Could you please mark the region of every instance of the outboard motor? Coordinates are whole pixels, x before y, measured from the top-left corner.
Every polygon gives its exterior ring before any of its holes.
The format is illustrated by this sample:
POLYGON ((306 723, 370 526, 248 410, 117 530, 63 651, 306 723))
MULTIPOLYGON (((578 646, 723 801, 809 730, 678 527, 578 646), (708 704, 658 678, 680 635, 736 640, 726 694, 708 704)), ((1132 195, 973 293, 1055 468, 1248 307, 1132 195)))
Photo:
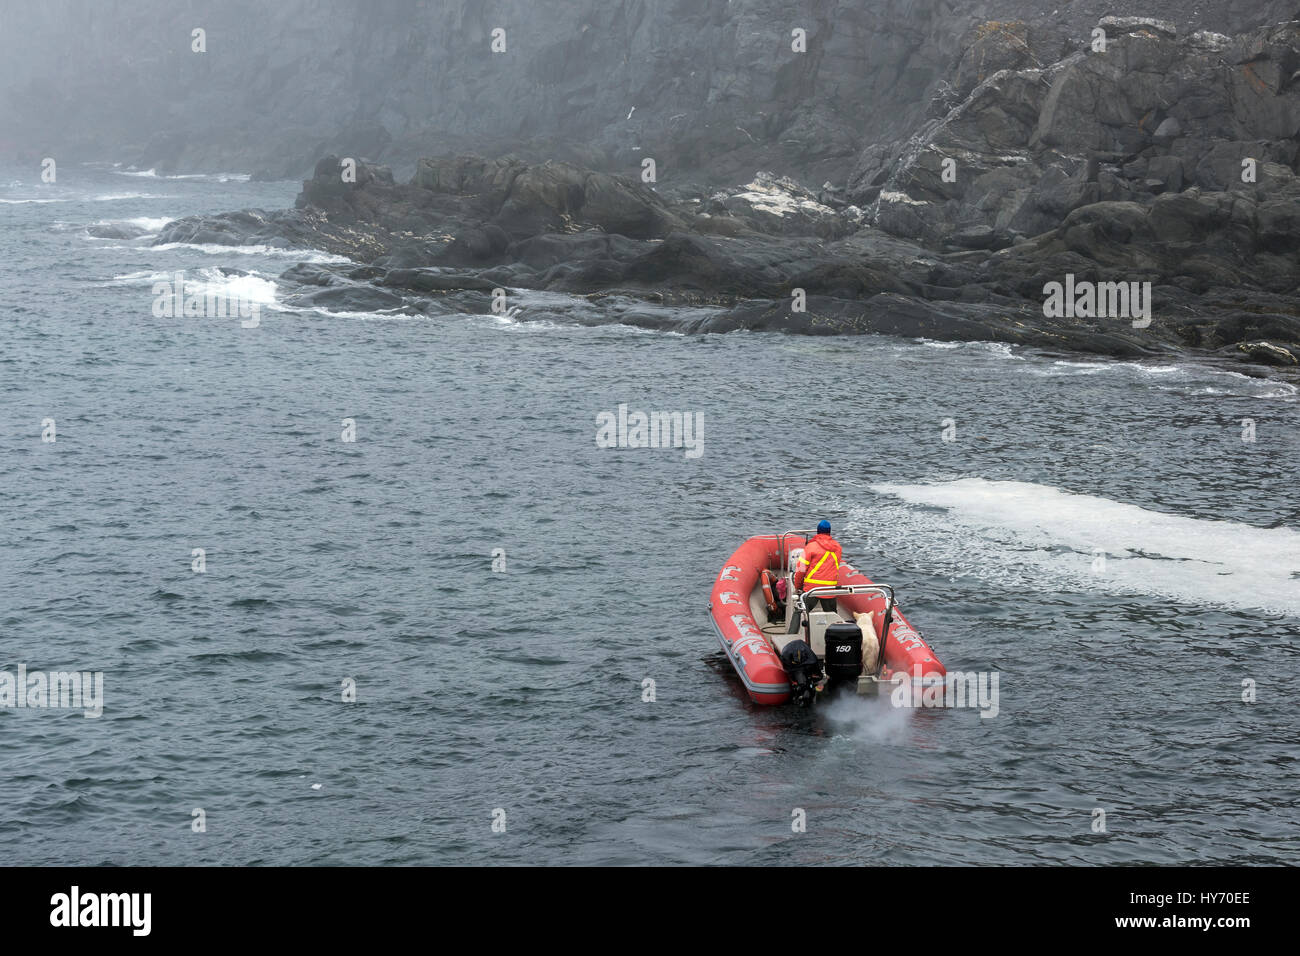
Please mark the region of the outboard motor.
POLYGON ((840 622, 828 625, 825 634, 825 658, 826 672, 832 681, 854 681, 861 675, 863 668, 862 646, 863 640, 862 631, 856 623, 840 622))
POLYGON ((817 685, 823 676, 821 662, 808 644, 797 639, 789 641, 783 648, 780 655, 783 666, 790 681, 794 700, 802 707, 807 707, 815 697, 817 685))

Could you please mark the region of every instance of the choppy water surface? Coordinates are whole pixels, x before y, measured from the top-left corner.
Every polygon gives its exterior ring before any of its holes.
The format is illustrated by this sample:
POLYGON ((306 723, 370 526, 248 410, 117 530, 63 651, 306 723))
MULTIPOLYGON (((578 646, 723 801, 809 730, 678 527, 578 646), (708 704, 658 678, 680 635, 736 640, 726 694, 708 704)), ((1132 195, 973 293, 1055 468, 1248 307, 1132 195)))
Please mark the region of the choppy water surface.
POLYGON ((0 710, 0 852, 17 863, 1086 863, 1297 863, 1297 638, 1300 634, 1300 408, 1293 385, 1203 366, 1108 362, 979 345, 738 333, 697 337, 554 322, 545 296, 521 296, 513 319, 340 314, 285 307, 280 272, 320 252, 147 245, 165 220, 199 212, 290 205, 297 184, 125 175, 107 169, 61 168, 57 187, 22 169, 0 174, 2 350, 0 354, 0 670, 103 670, 106 708, 98 721, 69 710, 0 710), (855 564, 887 583, 951 670, 999 672, 1000 710, 898 711, 883 701, 847 700, 811 713, 752 707, 719 652, 704 610, 713 575, 743 537, 829 517, 855 564), (596 447, 596 415, 618 407, 703 414, 705 453, 596 447), (151 284, 179 269, 214 287, 237 287, 264 307, 256 330, 229 319, 153 317, 151 284), (806 424, 806 385, 834 395, 837 421, 806 424), (135 223, 141 239, 91 239, 95 223, 135 223), (191 571, 192 549, 206 549, 206 574, 191 571), (807 811, 807 833, 791 832, 793 809, 807 811), (356 420, 357 441, 340 441, 343 418, 356 420), (207 833, 191 832, 193 809, 206 811, 207 833), (356 679, 356 704, 340 700, 345 678, 356 679), (40 441, 45 418, 56 420, 57 442, 40 441), (493 809, 506 810, 506 833, 492 832, 493 809), (1254 419, 1257 441, 1242 442, 1243 418, 1254 419), (493 549, 504 549, 505 573, 492 573, 493 549), (1106 833, 1093 833, 1094 809, 1106 811, 1106 833))

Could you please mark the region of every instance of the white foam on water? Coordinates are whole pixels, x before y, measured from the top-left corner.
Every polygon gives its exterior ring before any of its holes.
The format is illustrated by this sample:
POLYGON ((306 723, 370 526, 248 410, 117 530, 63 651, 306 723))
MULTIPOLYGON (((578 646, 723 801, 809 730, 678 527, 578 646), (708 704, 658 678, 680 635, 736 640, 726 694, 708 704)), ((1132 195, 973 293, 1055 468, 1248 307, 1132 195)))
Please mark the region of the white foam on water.
POLYGON ((463 317, 481 325, 504 330, 534 332, 557 330, 579 327, 576 323, 560 323, 547 318, 530 318, 519 313, 511 315, 488 313, 459 313, 463 317))
POLYGON ((115 201, 139 199, 148 199, 152 200, 163 199, 177 199, 176 195, 163 195, 143 193, 111 193, 70 200, 71 201, 92 201, 96 202, 107 201, 115 201))
MULTIPOLYGON (((174 221, 176 217, 152 217, 143 216, 134 218, 99 220, 91 225, 96 226, 119 225, 123 224, 132 226, 146 231, 137 239, 142 239, 157 235, 167 223, 174 221)), ((60 223, 55 223, 55 231, 66 231, 68 224, 60 223)), ((97 239, 101 237, 86 236, 90 239, 97 239)))
POLYGON ((245 173, 202 173, 165 175, 159 176, 154 168, 143 171, 126 171, 118 169, 113 171, 119 175, 147 178, 174 180, 197 180, 217 182, 248 182, 252 175, 245 173))
POLYGON ((1300 397, 1300 387, 1286 383, 1269 383, 1277 387, 1271 389, 1256 396, 1256 398, 1275 398, 1287 401, 1294 402, 1300 397))
POLYGON ((1035 366, 1024 369, 1028 374, 1040 377, 1055 377, 1095 375, 1113 368, 1109 363, 1092 363, 1061 361, 1057 361, 1048 366, 1035 366))
POLYGON ((686 333, 671 329, 651 328, 619 322, 604 322, 593 324, 559 318, 533 317, 521 309, 508 315, 463 313, 464 317, 480 322, 487 320, 487 324, 501 331, 524 332, 543 332, 552 331, 575 332, 585 331, 589 333, 610 332, 632 335, 668 336, 686 338, 686 333))
POLYGON ((222 295, 229 300, 237 298, 245 302, 258 304, 263 311, 290 314, 316 314, 327 318, 369 321, 411 321, 429 318, 425 315, 402 312, 400 307, 373 311, 336 311, 318 306, 307 305, 303 306, 286 304, 278 299, 278 285, 274 277, 252 270, 246 275, 227 275, 214 266, 199 269, 165 271, 145 270, 118 275, 109 280, 104 280, 104 285, 150 287, 159 282, 174 283, 175 271, 184 271, 185 296, 222 295))
POLYGON ((245 287, 239 284, 243 281, 248 288, 255 288, 244 280, 255 279, 264 282, 270 281, 264 278, 266 274, 251 270, 244 276, 227 274, 217 267, 204 267, 199 269, 151 270, 143 270, 114 276, 111 280, 104 280, 105 285, 151 285, 156 282, 173 282, 176 272, 183 272, 186 293, 196 290, 216 290, 223 287, 232 289, 245 287))
POLYGON ((247 182, 251 180, 251 174, 243 173, 216 173, 212 174, 180 174, 163 177, 174 180, 184 180, 191 179, 223 183, 228 182, 247 182))
POLYGON ((318 314, 327 318, 369 321, 412 321, 429 318, 423 315, 401 312, 397 309, 369 311, 334 311, 318 307, 294 307, 281 305, 275 307, 274 311, 304 314, 318 314))
POLYGON ((653 328, 617 322, 598 326, 596 328, 612 330, 638 335, 645 335, 679 337, 683 338, 688 337, 686 333, 673 329, 653 328))
MULTIPOLYGON (((284 248, 261 245, 238 246, 209 243, 201 244, 178 242, 172 242, 143 248, 166 251, 179 249, 194 250, 213 255, 226 254, 251 255, 262 255, 270 257, 294 259, 298 261, 318 264, 339 263, 348 263, 352 261, 345 257, 327 253, 319 250, 284 248)), ((142 251, 137 248, 132 251, 142 251)))
POLYGON ((151 285, 155 282, 162 281, 170 281, 173 273, 144 270, 115 276, 109 280, 105 280, 103 284, 112 286, 121 285, 151 285))
MULTIPOLYGON (((506 313, 464 314, 465 316, 502 330, 527 331, 570 330, 615 331, 638 335, 681 336, 686 334, 674 328, 655 328, 617 321, 618 310, 609 306, 634 301, 615 296, 612 303, 594 303, 584 297, 571 294, 520 288, 506 289, 509 307, 506 313), (599 321, 581 321, 583 317, 599 319, 599 321)), ((635 309, 643 312, 668 315, 684 320, 699 312, 717 311, 708 309, 687 310, 671 308, 635 301, 635 309)))
POLYGON ((1128 361, 1076 361, 1060 360, 1047 365, 1036 364, 1024 367, 1022 371, 1036 377, 1056 377, 1094 375, 1105 373, 1127 376, 1140 386, 1162 391, 1181 391, 1195 394, 1218 395, 1234 395, 1256 398, 1275 398, 1292 401, 1300 396, 1300 388, 1293 384, 1246 374, 1206 364, 1184 364, 1176 363, 1152 365, 1128 361))
POLYGON ((959 350, 988 353, 996 357, 1020 361, 1026 360, 1023 355, 1016 354, 1013 346, 1009 343, 985 341, 974 341, 964 342, 931 340, 926 338, 919 338, 913 343, 909 342, 896 348, 902 351, 907 351, 918 345, 923 348, 941 350, 959 350))
POLYGON ((976 342, 971 345, 1004 358, 1015 360, 1023 361, 1024 357, 1015 353, 1011 344, 999 342, 976 342))
MULTIPOLYGON (((14 205, 23 204, 73 203, 88 202, 103 202, 140 199, 173 199, 178 197, 135 192, 114 192, 90 195, 69 195, 69 188, 61 185, 37 187, 44 195, 8 198, 0 198, 0 204, 14 205)), ((11 188, 23 185, 10 183, 11 188)))
POLYGON ((1300 617, 1300 532, 1289 528, 1262 528, 1234 521, 1206 519, 1151 510, 1132 504, 1031 483, 966 478, 931 484, 877 484, 870 489, 885 498, 877 506, 851 508, 848 529, 866 536, 873 550, 886 551, 946 576, 969 576, 1012 590, 1025 589, 1043 592, 1070 590, 1154 595, 1193 606, 1213 605, 1260 610, 1300 617), (1105 553, 1105 571, 1092 571, 1097 549, 1105 553))
POLYGON ((155 200, 162 199, 174 199, 179 197, 171 195, 162 195, 138 193, 112 193, 100 195, 52 198, 36 198, 0 199, 0 204, 29 204, 95 202, 101 202, 143 199, 155 200))
POLYGON ((245 275, 228 275, 213 266, 195 270, 155 271, 139 271, 116 276, 102 284, 113 286, 136 286, 149 289, 152 296, 154 283, 167 283, 169 293, 175 278, 175 271, 184 272, 184 293, 186 297, 221 296, 229 302, 237 300, 275 311, 290 311, 279 306, 277 300, 277 282, 253 271, 245 275))
POLYGON ((1189 386, 1174 386, 1152 385, 1155 390, 1187 395, 1231 395, 1238 394, 1229 390, 1210 386, 1193 387, 1189 386))
POLYGON ((157 233, 169 222, 174 221, 174 217, 135 217, 124 220, 125 223, 147 230, 152 233, 157 233))
POLYGON ((265 307, 276 305, 277 282, 256 274, 240 275, 225 275, 209 269, 204 269, 193 275, 187 273, 185 280, 185 296, 211 295, 219 296, 265 307))

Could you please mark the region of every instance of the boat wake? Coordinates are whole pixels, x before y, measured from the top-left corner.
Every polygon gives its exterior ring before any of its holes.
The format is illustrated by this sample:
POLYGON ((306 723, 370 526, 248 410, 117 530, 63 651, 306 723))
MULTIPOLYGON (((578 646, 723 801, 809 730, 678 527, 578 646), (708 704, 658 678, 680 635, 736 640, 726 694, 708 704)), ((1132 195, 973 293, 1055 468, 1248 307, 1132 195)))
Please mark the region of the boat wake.
POLYGON ((877 697, 863 697, 843 695, 819 705, 818 710, 835 736, 843 736, 859 742, 905 745, 908 740, 908 729, 913 710, 892 705, 888 693, 877 697))
POLYGON ((882 497, 877 506, 850 508, 849 531, 867 537, 871 551, 894 554, 900 562, 913 562, 948 577, 967 576, 1012 590, 1085 591, 1155 595, 1194 606, 1215 605, 1300 617, 1300 532, 1287 528, 1260 528, 1238 522, 1189 517, 1150 510, 1134 505, 1031 483, 968 478, 931 484, 877 484, 870 489, 882 497))

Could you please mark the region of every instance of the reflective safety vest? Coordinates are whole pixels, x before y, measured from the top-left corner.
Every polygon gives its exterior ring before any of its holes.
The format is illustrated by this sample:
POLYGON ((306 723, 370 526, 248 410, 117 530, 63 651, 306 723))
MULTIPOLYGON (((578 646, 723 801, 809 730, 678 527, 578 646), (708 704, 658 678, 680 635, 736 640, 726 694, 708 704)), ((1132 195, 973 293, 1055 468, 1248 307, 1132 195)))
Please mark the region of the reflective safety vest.
POLYGON ((796 585, 801 592, 816 587, 837 585, 839 569, 842 557, 842 546, 828 534, 819 534, 806 546, 796 568, 796 585))

